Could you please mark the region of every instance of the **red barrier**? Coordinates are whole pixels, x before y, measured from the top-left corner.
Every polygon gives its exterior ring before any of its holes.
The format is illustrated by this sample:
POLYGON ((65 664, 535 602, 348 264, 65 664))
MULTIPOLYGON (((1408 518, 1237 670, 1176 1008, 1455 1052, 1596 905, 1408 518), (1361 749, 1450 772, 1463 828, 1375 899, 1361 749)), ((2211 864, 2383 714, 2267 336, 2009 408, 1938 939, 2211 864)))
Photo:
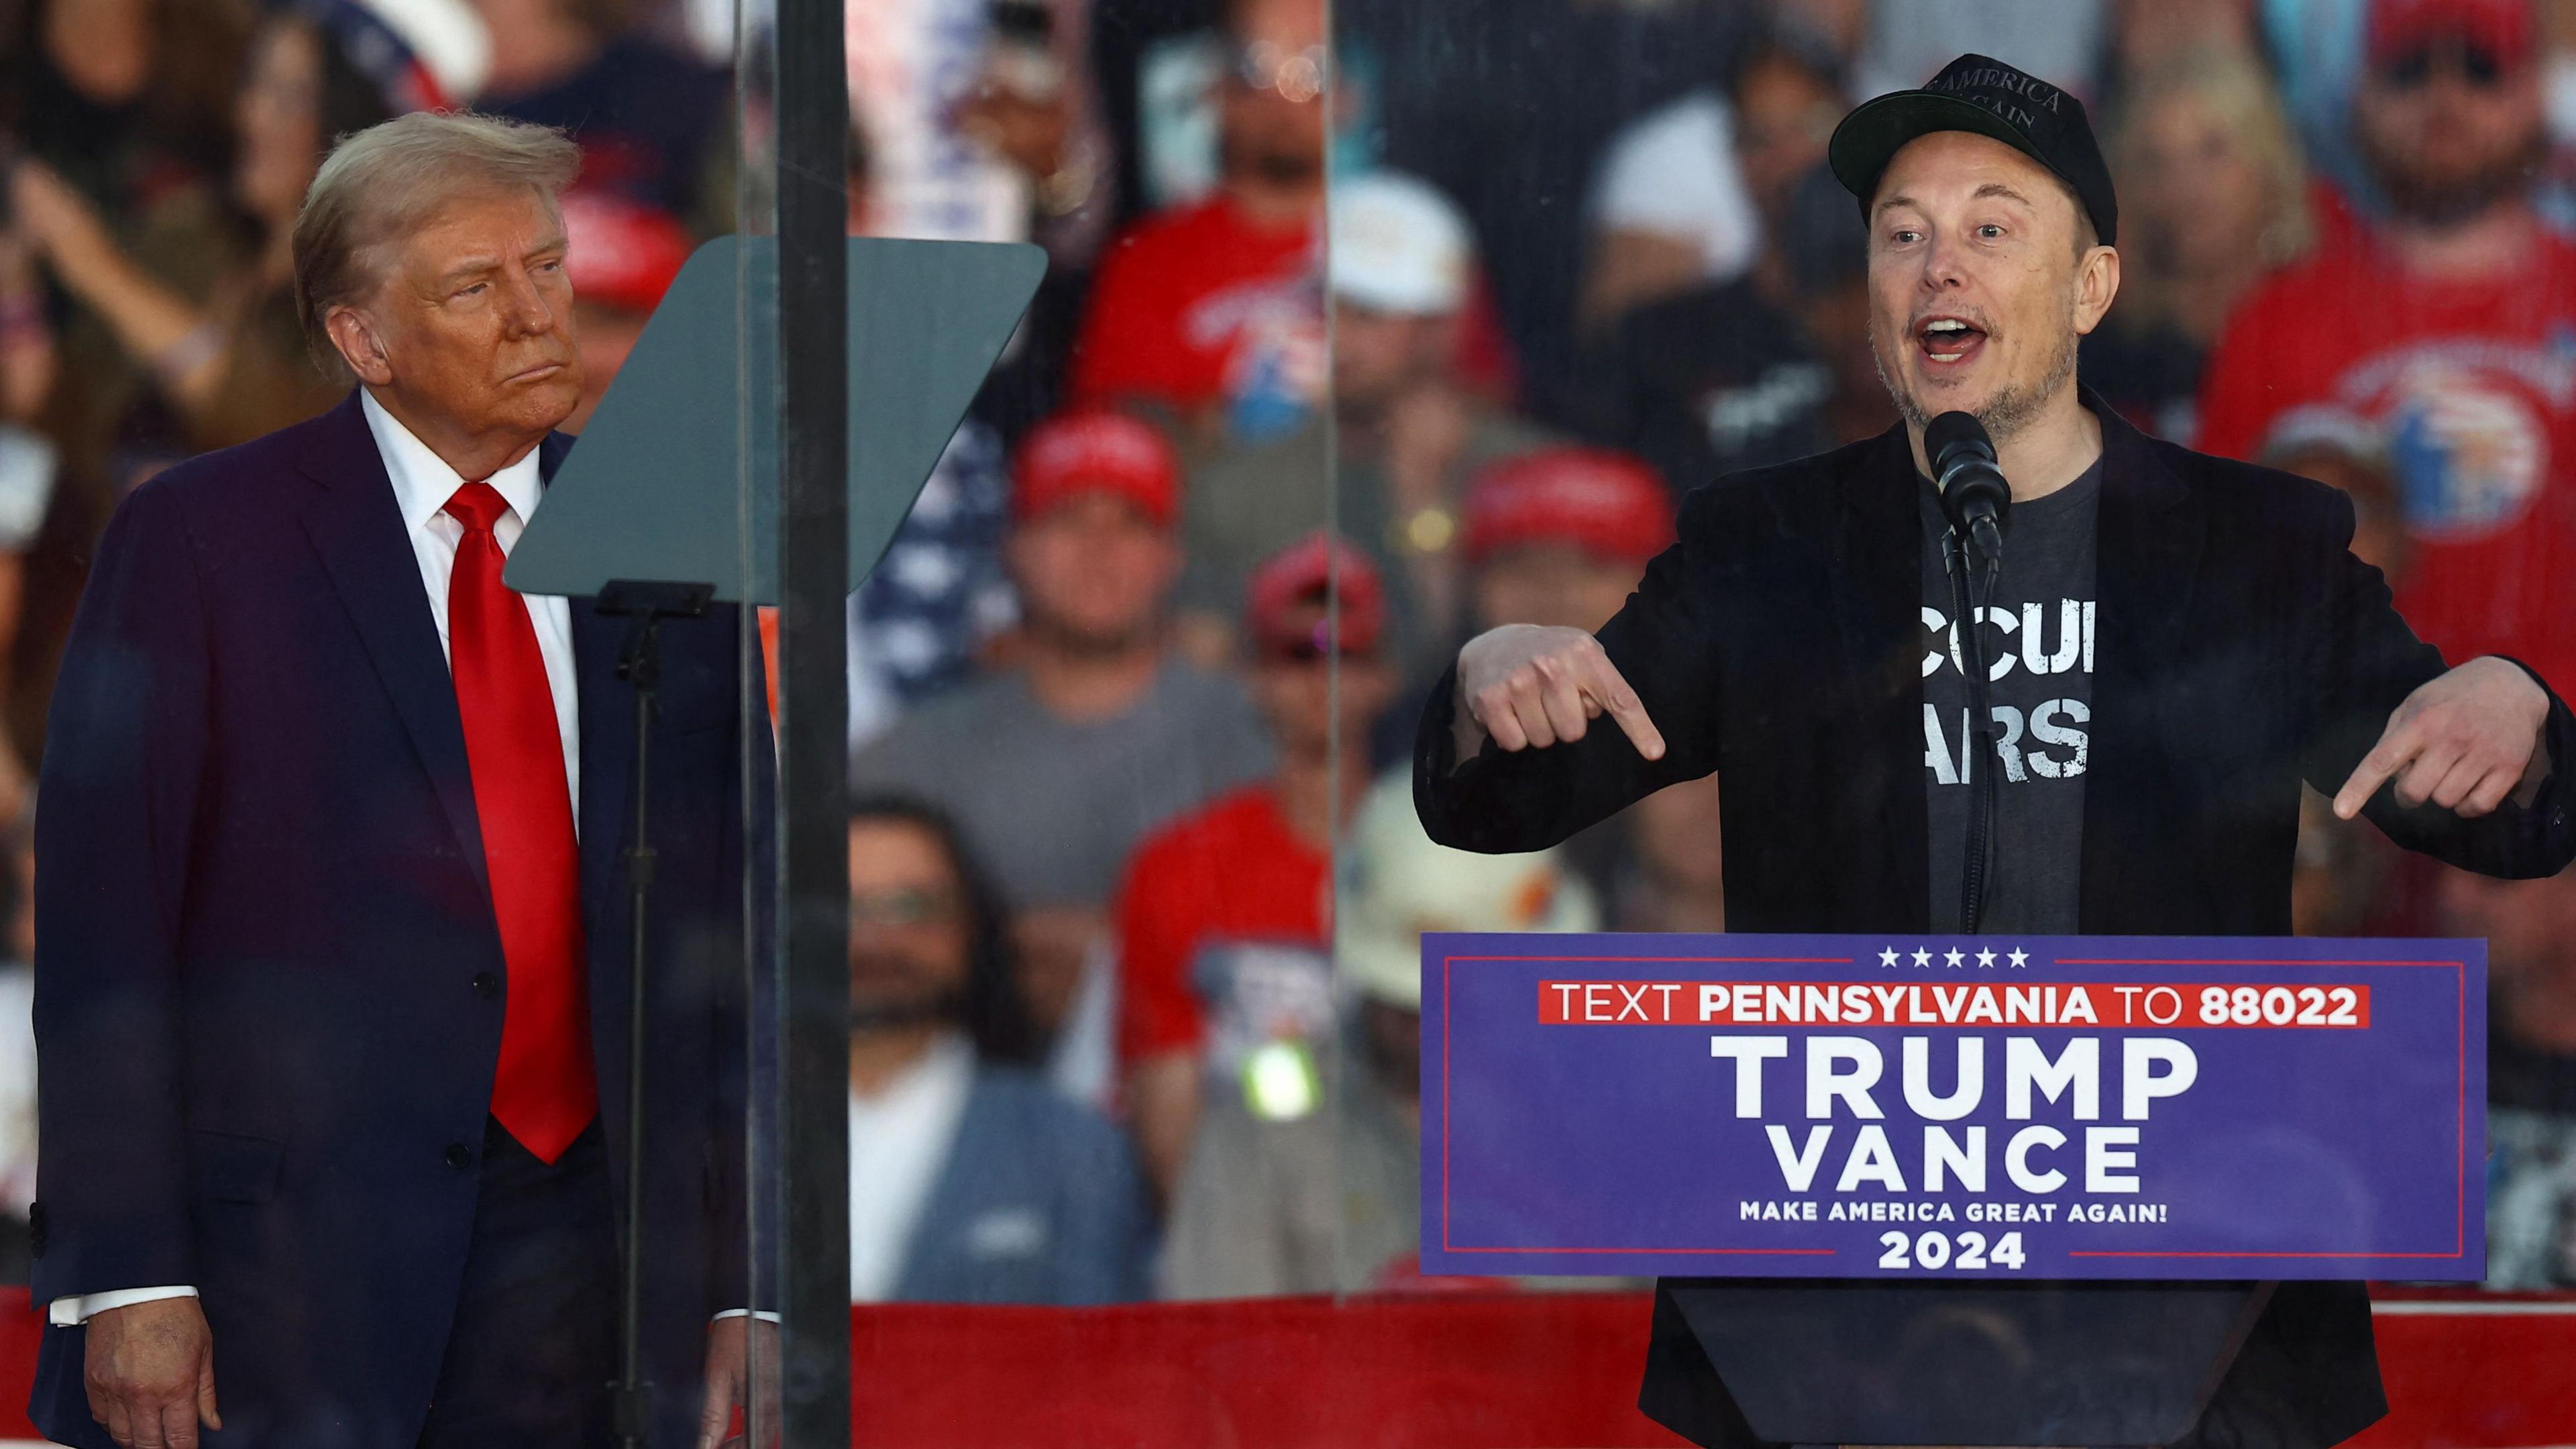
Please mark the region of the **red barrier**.
MULTIPOLYGON (((1078 1310, 905 1306, 853 1310, 855 1442, 870 1449, 1015 1449, 1038 1442, 1064 1449, 1320 1449, 1324 1446, 1591 1446, 1595 1449, 1660 1449, 1680 1443, 1633 1409, 1649 1309, 1643 1295, 1452 1294, 1351 1300, 1294 1299, 1078 1310)), ((2367 1449, 2517 1449, 2576 1444, 2576 1300, 2500 1300, 2382 1292, 2375 1323, 2393 1414, 2355 1443, 2367 1449)), ((0 1296, 0 1438, 33 1434, 23 1417, 40 1323, 15 1290, 0 1296)))

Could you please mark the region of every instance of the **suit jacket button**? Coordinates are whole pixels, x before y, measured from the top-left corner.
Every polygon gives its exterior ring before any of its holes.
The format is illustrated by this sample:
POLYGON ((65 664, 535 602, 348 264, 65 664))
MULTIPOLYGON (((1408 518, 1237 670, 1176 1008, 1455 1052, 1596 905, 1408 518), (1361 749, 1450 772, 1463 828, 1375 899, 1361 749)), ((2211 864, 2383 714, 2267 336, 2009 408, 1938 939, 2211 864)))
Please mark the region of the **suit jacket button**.
POLYGON ((460 1170, 470 1166, 474 1158, 471 1149, 464 1143, 452 1143, 445 1148, 443 1160, 449 1167, 460 1170))
POLYGON ((476 995, 487 1000, 495 999, 500 995, 501 987, 499 979, 495 974, 487 971, 475 973, 470 982, 471 988, 476 995))

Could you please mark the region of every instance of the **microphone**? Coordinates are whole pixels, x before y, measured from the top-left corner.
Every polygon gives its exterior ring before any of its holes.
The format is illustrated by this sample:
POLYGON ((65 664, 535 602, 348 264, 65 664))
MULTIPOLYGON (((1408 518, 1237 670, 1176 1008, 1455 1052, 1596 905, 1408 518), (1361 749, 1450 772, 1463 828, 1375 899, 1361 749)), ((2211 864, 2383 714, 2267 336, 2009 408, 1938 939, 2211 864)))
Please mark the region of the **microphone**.
POLYGON ((1965 411, 1951 411, 1933 418, 1925 428, 1924 446, 1952 532, 1945 559, 1951 575, 1956 641, 1965 644, 1964 677, 1978 762, 1971 775, 1973 796, 1963 840, 1961 930, 1972 935, 1982 930, 1984 905, 1991 890, 2000 757, 1996 749, 1989 685, 1991 674, 1984 631, 1973 624, 1995 584, 2000 565, 2001 534, 2010 506, 2010 488, 1999 467, 1992 441, 1982 422, 1965 411))
POLYGON ((1988 563, 1999 559, 2001 534, 2007 521, 2011 498, 2008 484, 1997 463, 1995 449, 1984 425, 1965 411, 1952 411, 1933 418, 1925 429, 1924 442, 1945 515, 1963 538, 1973 540, 1988 563))

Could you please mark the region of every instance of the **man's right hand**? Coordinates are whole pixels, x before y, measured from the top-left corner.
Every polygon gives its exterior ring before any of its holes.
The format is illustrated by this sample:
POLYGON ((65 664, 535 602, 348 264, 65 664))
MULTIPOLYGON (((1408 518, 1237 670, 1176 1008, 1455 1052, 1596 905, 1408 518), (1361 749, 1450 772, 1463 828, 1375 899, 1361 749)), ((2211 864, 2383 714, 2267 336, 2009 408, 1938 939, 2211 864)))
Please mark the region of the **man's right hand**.
POLYGON ((1461 762, 1477 754, 1488 736, 1508 752, 1583 739, 1590 721, 1607 712, 1647 761, 1658 760, 1665 754, 1666 744, 1636 695, 1592 634, 1576 628, 1517 624, 1498 627, 1470 640, 1459 653, 1454 737, 1461 762))
POLYGON ((220 1430, 212 1368, 211 1333, 196 1296, 155 1300, 99 1312, 87 1320, 85 1382, 92 1413, 122 1449, 196 1449, 199 1425, 220 1430))

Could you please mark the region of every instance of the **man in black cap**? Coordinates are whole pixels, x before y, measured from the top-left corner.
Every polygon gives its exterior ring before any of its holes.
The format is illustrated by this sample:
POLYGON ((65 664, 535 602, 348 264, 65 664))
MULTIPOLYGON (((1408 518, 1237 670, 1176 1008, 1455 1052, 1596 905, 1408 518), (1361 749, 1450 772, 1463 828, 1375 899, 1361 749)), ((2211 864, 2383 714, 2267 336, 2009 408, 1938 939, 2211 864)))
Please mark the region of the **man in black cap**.
MULTIPOLYGON (((2120 278, 2114 191, 2079 101, 1990 57, 1967 55, 1921 90, 1878 97, 1847 116, 1830 143, 1831 169, 1859 200, 1868 238, 1871 346, 1903 423, 1874 440, 1701 486, 1683 502, 1678 538, 1600 633, 1510 625, 1471 639, 1430 700, 1416 743, 1416 805, 1436 841, 1494 853, 1544 848, 1663 786, 1721 770, 1729 926, 1747 931, 1956 932, 1970 913, 1969 828, 1981 777, 1992 777, 1976 930, 2036 934, 2285 935, 2302 779, 2409 847, 2493 876, 2552 875, 2576 859, 2575 791, 2554 767, 2576 752, 2576 719, 2531 670, 2493 656, 2450 667, 2393 610, 2381 575, 2349 554, 2353 509, 2328 487, 2145 438, 2075 382, 2076 346, 2112 306, 2120 278), (1926 462, 1926 424, 1956 410, 1981 421, 2011 490, 2001 561, 1975 618, 1989 659, 1985 728, 1973 728, 1949 559, 1954 541, 1926 462)), ((2282 1284, 2186 1444, 2331 1444, 2384 1413, 2361 1284, 2282 1284)), ((1668 1281, 1659 1296, 1642 1408, 1703 1445, 1758 1442, 1693 1341, 1668 1281)))

